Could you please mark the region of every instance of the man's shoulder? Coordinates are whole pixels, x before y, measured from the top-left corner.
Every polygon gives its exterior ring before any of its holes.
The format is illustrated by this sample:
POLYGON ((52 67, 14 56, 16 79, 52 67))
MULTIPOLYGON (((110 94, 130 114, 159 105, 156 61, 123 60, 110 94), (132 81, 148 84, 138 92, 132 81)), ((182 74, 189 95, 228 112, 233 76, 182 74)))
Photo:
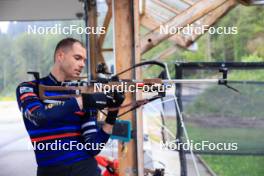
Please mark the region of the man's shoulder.
POLYGON ((31 80, 33 81, 28 81, 22 82, 17 86, 19 87, 24 86, 28 86, 32 87, 37 86, 37 84, 36 80, 31 80))
POLYGON ((48 81, 48 76, 44 77, 43 77, 38 80, 34 80, 22 82, 17 86, 16 91, 17 96, 20 96, 27 93, 33 93, 37 95, 38 93, 38 84, 42 84, 44 85, 48 82, 47 79, 48 81))
POLYGON ((24 87, 28 87, 37 88, 38 84, 40 83, 41 84, 45 83, 46 78, 47 80, 47 75, 46 77, 43 77, 38 80, 34 80, 22 82, 19 84, 18 84, 17 88, 24 87))
POLYGON ((17 94, 22 94, 26 93, 35 92, 37 87, 37 83, 34 79, 33 81, 28 81, 20 83, 17 87, 17 94))

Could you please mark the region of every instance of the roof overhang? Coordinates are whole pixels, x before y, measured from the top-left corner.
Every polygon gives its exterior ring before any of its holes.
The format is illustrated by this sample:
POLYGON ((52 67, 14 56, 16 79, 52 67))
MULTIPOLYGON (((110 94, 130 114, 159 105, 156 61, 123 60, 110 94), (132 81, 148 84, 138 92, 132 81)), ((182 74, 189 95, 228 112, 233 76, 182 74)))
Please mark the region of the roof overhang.
POLYGON ((247 5, 264 5, 264 0, 239 0, 242 4, 247 5))
POLYGON ((83 3, 78 0, 0 0, 0 21, 29 21, 38 20, 36 21, 45 20, 69 20, 78 19, 77 14, 82 14, 84 10, 83 9, 83 3))

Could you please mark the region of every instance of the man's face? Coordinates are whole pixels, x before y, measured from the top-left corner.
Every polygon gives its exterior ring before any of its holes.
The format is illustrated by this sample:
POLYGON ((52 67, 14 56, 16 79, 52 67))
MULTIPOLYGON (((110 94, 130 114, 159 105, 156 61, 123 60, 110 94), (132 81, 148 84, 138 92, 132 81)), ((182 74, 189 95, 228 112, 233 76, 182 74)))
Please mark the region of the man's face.
POLYGON ((86 49, 81 46, 82 45, 77 42, 72 45, 72 48, 67 49, 64 51, 62 51, 62 53, 60 61, 60 65, 61 69, 65 75, 64 74, 65 78, 79 77, 85 65, 86 59, 86 49))

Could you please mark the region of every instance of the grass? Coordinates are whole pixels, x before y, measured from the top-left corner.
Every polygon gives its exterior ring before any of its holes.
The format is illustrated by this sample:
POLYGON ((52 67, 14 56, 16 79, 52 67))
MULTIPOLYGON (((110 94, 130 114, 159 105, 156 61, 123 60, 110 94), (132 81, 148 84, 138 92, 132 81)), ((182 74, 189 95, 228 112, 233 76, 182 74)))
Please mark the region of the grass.
POLYGON ((262 156, 222 156, 202 155, 203 158, 216 174, 220 176, 262 176, 264 173, 264 157, 262 156))
MULTIPOLYGON (((237 147, 237 152, 262 152, 264 151, 264 135, 262 129, 254 128, 220 128, 210 127, 212 128, 199 127, 188 124, 187 129, 190 139, 194 141, 194 143, 203 141, 207 141, 215 143, 237 143, 237 147)), ((221 151, 217 151, 215 152, 220 152, 221 154, 221 151)), ((230 151, 232 152, 236 152, 236 151, 230 151)))
POLYGON ((0 101, 16 101, 16 91, 15 86, 8 86, 6 87, 4 88, 6 89, 0 90, 0 101))
MULTIPOLYGON (((187 127, 188 133, 191 140, 194 140, 194 142, 208 141, 216 143, 223 142, 227 143, 228 142, 234 143, 238 143, 238 152, 263 152, 264 148, 264 135, 262 129, 246 128, 209 128, 199 127, 188 124, 187 127)), ((203 158, 216 174, 220 176, 260 176, 264 174, 264 156, 245 156, 223 155, 202 155, 203 158)), ((230 152, 236 152, 235 150, 230 152)))
MULTIPOLYGON (((208 141, 216 143, 223 142, 227 143, 228 142, 234 143, 238 143, 238 152, 252 152, 250 151, 256 152, 260 151, 263 152, 264 146, 264 135, 262 129, 252 128, 226 128, 204 127, 198 126, 197 124, 187 123, 186 125, 189 136, 191 140, 195 142, 208 141)), ((264 174, 264 156, 251 156, 217 155, 201 155, 206 162, 218 176, 260 176, 264 174)), ((166 119, 166 124, 176 124, 174 119, 166 119)), ((175 125, 169 126, 174 132, 175 128, 175 125)), ((158 139, 151 135, 152 138, 158 139)))
MULTIPOLYGON (((240 90, 241 94, 238 94, 224 87, 220 86, 211 87, 205 90, 205 92, 196 97, 194 101, 190 103, 188 107, 185 107, 185 113, 189 116, 193 118, 212 117, 212 121, 214 117, 224 117, 228 123, 228 117, 243 118, 249 118, 264 119, 264 113, 263 109, 264 101, 263 86, 245 85, 231 85, 240 90)), ((238 143, 238 152, 264 152, 264 137, 263 128, 223 128, 206 126, 206 123, 202 126, 189 122, 191 123, 187 123, 187 128, 190 138, 196 142, 206 140, 213 142, 234 142, 238 143)), ((201 155, 204 159, 217 175, 222 176, 259 176, 264 175, 264 156, 240 156, 220 155, 201 155)), ((248 77, 252 77, 252 75, 248 73, 243 73, 242 71, 238 73, 230 75, 230 78, 234 80, 249 80, 248 77)), ((263 71, 253 75, 253 80, 264 80, 263 71)))
POLYGON ((0 101, 16 101, 16 98, 12 96, 2 96, 1 98, 0 96, 0 101))

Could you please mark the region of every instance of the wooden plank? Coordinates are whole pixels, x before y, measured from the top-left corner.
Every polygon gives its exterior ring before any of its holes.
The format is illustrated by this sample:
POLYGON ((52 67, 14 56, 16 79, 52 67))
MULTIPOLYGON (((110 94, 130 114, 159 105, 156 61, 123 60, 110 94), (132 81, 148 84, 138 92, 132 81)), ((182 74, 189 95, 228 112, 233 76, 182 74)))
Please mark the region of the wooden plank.
MULTIPOLYGON (((233 0, 200 0, 191 7, 187 9, 183 12, 164 24, 164 26, 168 25, 170 27, 176 27, 176 28, 180 27, 184 27, 189 24, 191 24, 195 21, 199 19, 208 13, 212 11, 227 1, 235 1, 233 0)), ((155 46, 163 41, 173 35, 174 34, 167 33, 169 34, 160 34, 159 31, 159 26, 145 36, 141 41, 141 53, 144 53, 155 46)))
MULTIPOLYGON (((144 174, 144 152, 143 147, 144 143, 143 124, 143 118, 142 108, 138 108, 136 111, 136 126, 137 152, 137 173, 139 176, 143 176, 144 174)), ((135 63, 140 63, 141 61, 141 57, 140 38, 140 16, 139 5, 140 7, 139 1, 141 0, 134 0, 134 31, 135 45, 134 49, 135 57, 135 63)), ((138 69, 136 72, 135 78, 138 80, 142 80, 142 74, 141 69, 138 69)), ((142 99, 142 93, 137 93, 136 95, 136 99, 142 99)))
POLYGON ((146 0, 142 0, 141 3, 142 1, 141 7, 142 5, 142 11, 141 15, 144 15, 146 11, 146 0))
POLYGON ((244 5, 248 6, 250 4, 250 0, 239 0, 237 1, 244 5))
POLYGON ((194 3, 193 1, 189 0, 181 0, 187 4, 192 6, 194 3))
POLYGON ((113 48, 104 48, 100 50, 103 51, 104 53, 104 51, 108 52, 112 52, 113 50, 113 48))
MULTIPOLYGON (((133 64, 132 56, 133 56, 132 48, 133 44, 132 32, 133 32, 132 28, 132 24, 131 7, 131 0, 114 0, 113 3, 114 33, 115 44, 114 51, 116 59, 116 71, 119 72, 123 70, 132 66, 133 64)), ((126 176, 124 175, 134 176, 138 175, 137 172, 137 160, 136 141, 134 135, 134 139, 127 143, 119 143, 118 146, 119 173, 119 175, 126 176)), ((126 114, 122 119, 130 120, 132 124, 132 129, 136 131, 136 124, 135 120, 134 113, 130 112, 131 113, 126 114)), ((133 77, 132 71, 130 71, 119 77, 123 78, 130 79, 133 77)), ((126 99, 124 103, 127 103, 133 101, 132 94, 126 94, 126 99)), ((122 109, 121 113, 124 111, 122 109)))
MULTIPOLYGON (((91 67, 90 65, 92 79, 95 79, 96 77, 96 71, 98 55, 97 56, 98 51, 97 42, 97 35, 91 35, 89 36, 90 38, 90 58, 87 58, 91 60, 90 61, 91 67)), ((88 10, 88 18, 89 16, 88 22, 88 26, 91 27, 97 27, 97 8, 96 1, 94 0, 87 0, 90 7, 88 10)))
POLYGON ((171 7, 163 2, 159 0, 152 0, 153 2, 162 7, 176 14, 179 14, 181 12, 177 10, 176 9, 171 7))
POLYGON ((247 6, 254 5, 264 5, 264 0, 237 0, 238 2, 242 4, 247 6))
POLYGON ((103 44, 108 30, 110 22, 112 18, 112 1, 110 0, 108 0, 106 1, 108 6, 108 10, 105 17, 103 24, 103 27, 105 27, 105 31, 107 31, 105 33, 99 36, 99 42, 100 50, 103 46, 103 44))
MULTIPOLYGON (((108 6, 108 10, 104 20, 103 26, 105 27, 105 31, 106 31, 105 33, 100 35, 98 41, 98 63, 105 63, 105 58, 104 60, 103 52, 106 50, 102 49, 105 38, 106 37, 109 26, 112 16, 112 0, 106 0, 106 2, 108 6)), ((109 68, 107 67, 106 71, 109 72, 109 68)))
MULTIPOLYGON (((141 17, 141 25, 142 25, 147 28, 151 30, 152 30, 160 26, 160 25, 162 25, 157 22, 151 17, 147 14, 145 14, 145 15, 141 17)), ((181 47, 185 48, 186 46, 186 39, 184 37, 177 34, 174 35, 169 38, 169 40, 181 47)))
MULTIPOLYGON (((95 43, 93 46, 93 48, 96 47, 93 51, 93 52, 96 51, 96 54, 97 60, 92 63, 94 63, 96 64, 93 68, 92 71, 92 75, 96 75, 96 68, 97 64, 102 63, 105 63, 105 59, 104 59, 102 47, 107 33, 108 29, 112 16, 112 0, 106 0, 106 2, 108 6, 108 11, 104 20, 103 26, 105 27, 105 33, 98 36, 94 35, 93 34, 93 39, 95 43)), ((109 70, 108 66, 106 69, 107 73, 109 70)), ((96 14, 92 14, 97 16, 97 11, 96 14)))

